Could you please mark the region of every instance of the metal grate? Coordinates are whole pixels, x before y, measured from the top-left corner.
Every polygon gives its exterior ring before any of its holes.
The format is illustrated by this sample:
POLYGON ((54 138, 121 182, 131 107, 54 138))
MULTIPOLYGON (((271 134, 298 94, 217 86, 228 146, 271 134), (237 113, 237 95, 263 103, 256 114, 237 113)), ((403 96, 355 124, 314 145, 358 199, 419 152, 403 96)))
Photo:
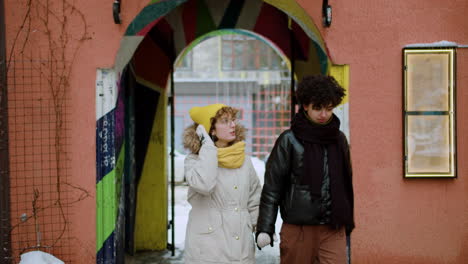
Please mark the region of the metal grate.
POLYGON ((175 130, 176 150, 183 152, 181 140, 183 129, 193 123, 188 114, 190 108, 194 106, 202 106, 215 103, 223 103, 241 109, 239 118, 242 124, 247 128, 246 149, 247 153, 264 161, 270 152, 277 138, 285 129, 289 128, 290 122, 291 103, 290 98, 290 81, 284 81, 277 84, 260 84, 253 82, 231 82, 228 81, 219 83, 213 88, 200 87, 195 83, 190 86, 190 93, 183 89, 178 90, 177 83, 175 89, 176 96, 175 99, 175 130))
POLYGON ((266 159, 271 151, 278 136, 285 130, 289 128, 290 124, 291 101, 290 98, 290 82, 286 82, 276 85, 262 85, 260 88, 253 101, 254 109, 252 113, 254 120, 252 140, 252 147, 253 151, 252 155, 266 161, 266 159))
POLYGON ((9 141, 10 167, 10 197, 11 245, 14 263, 19 260, 21 253, 33 250, 39 250, 50 253, 67 263, 73 263, 73 254, 69 231, 69 209, 73 201, 69 200, 71 189, 68 183, 70 175, 70 166, 67 158, 69 137, 68 124, 70 114, 68 92, 60 86, 60 82, 67 82, 59 76, 66 68, 62 62, 35 59, 47 56, 27 55, 23 54, 13 58, 9 65, 7 80, 8 94, 9 141))
POLYGON ((9 181, 9 164, 8 141, 8 123, 7 100, 6 75, 6 63, 5 56, 6 51, 4 35, 5 36, 4 8, 3 4, 0 0, 0 79, 0 262, 7 264, 11 263, 11 250, 9 230, 10 224, 10 218, 9 220, 10 213, 9 190, 10 186, 9 181))

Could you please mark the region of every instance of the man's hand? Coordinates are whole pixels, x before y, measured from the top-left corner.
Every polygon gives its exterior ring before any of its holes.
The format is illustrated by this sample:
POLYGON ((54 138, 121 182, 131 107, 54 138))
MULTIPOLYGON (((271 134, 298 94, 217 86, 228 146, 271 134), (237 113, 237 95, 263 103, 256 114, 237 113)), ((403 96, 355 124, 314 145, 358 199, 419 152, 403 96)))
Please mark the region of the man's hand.
POLYGON ((274 246, 274 242, 277 242, 278 240, 276 234, 271 235, 267 233, 263 232, 259 233, 256 240, 257 244, 257 246, 261 251, 261 247, 262 248, 269 244, 270 244, 272 248, 274 246))
POLYGON ((205 144, 208 145, 213 145, 214 147, 214 144, 203 125, 200 124, 196 129, 196 132, 203 146, 205 144))

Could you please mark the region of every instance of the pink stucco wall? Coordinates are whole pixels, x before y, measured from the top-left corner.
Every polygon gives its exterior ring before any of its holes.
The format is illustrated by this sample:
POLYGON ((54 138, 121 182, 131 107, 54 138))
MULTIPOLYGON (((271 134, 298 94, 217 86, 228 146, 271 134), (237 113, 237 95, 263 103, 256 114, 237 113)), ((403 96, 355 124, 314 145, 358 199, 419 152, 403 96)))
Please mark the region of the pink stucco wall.
MULTIPOLYGON (((333 21, 331 27, 321 30, 334 64, 350 64, 350 127, 356 203, 356 228, 352 236, 353 263, 468 263, 468 257, 468 169, 466 165, 468 144, 466 137, 467 122, 465 117, 468 113, 467 103, 468 49, 457 49, 457 75, 458 179, 422 179, 404 180, 402 174, 403 170, 402 83, 402 49, 405 45, 417 43, 428 43, 446 40, 468 45, 467 19, 468 1, 390 1, 380 0, 374 1, 356 0, 351 1, 329 1, 333 8, 333 21)), ((311 15, 315 21, 320 21, 320 10, 317 5, 304 0, 298 1, 311 15)))
MULTIPOLYGON (((67 147, 70 172, 69 183, 86 191, 90 196, 68 208, 69 231, 65 234, 69 237, 69 241, 62 245, 66 248, 71 247, 71 252, 67 253, 67 257, 75 263, 95 263, 96 249, 96 149, 96 97, 96 69, 101 68, 112 68, 123 36, 128 25, 133 19, 150 0, 123 1, 122 8, 122 25, 114 24, 112 16, 112 1, 99 1, 85 0, 83 1, 73 1, 74 7, 82 12, 87 29, 89 38, 84 41, 75 58, 70 76, 70 95, 72 99, 68 102, 70 111, 68 118, 70 131, 67 135, 70 143, 67 147)), ((7 53, 10 53, 13 43, 27 9, 26 0, 5 0, 7 37, 7 53)), ((33 44, 32 49, 38 50, 45 42, 42 33, 35 30, 41 27, 33 24, 30 40, 33 44)), ((69 32, 76 37, 83 33, 82 24, 75 14, 70 16, 72 26, 69 32)), ((47 1, 56 8, 55 11, 59 10, 62 0, 47 1)), ((73 199, 82 194, 79 190, 68 194, 69 198, 73 199)), ((12 197, 12 202, 18 202, 16 197, 12 197)), ((17 143, 13 140, 9 144, 13 146, 17 143)), ((19 218, 15 214, 12 218, 19 218)), ((31 3, 38 4, 37 0, 31 3)), ((14 249, 18 246, 13 244, 14 249)), ((70 43, 77 43, 71 40, 70 43)))
MULTIPOLYGON (((432 42, 446 40, 468 45, 467 1, 453 0, 444 1, 432 0, 398 1, 375 0, 329 1, 333 8, 333 21, 330 28, 321 27, 321 1, 298 0, 299 4, 305 9, 319 26, 334 64, 350 64, 350 126, 356 202, 356 228, 352 236, 353 263, 468 263, 468 167, 464 161, 468 160, 468 142, 465 135, 468 128, 468 121, 465 117, 468 113, 468 49, 459 49, 457 55, 457 71, 458 179, 403 179, 402 135, 402 48, 407 44, 432 42)), ((71 80, 70 149, 71 183, 86 189, 92 197, 74 205, 70 220, 70 234, 76 245, 74 255, 85 263, 92 263, 95 256, 95 209, 96 149, 95 90, 96 68, 112 68, 123 35, 127 26, 149 0, 123 1, 122 10, 123 25, 114 25, 112 18, 112 0, 104 1, 83 0, 74 2, 77 8, 83 12, 91 39, 84 41, 72 68, 71 80)), ((7 43, 10 49, 25 9, 20 8, 19 0, 6 0, 7 43)))

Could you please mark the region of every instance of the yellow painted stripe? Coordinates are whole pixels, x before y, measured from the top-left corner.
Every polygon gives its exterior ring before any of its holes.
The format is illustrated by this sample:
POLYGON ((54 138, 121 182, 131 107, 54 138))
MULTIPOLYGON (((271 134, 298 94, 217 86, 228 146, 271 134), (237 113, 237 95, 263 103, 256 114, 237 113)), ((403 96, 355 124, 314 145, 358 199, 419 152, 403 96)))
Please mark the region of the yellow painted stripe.
POLYGON ((340 104, 344 104, 348 103, 349 99, 349 65, 332 65, 330 68, 330 75, 334 77, 337 81, 346 91, 346 95, 343 99, 342 103, 340 104))
POLYGON ((135 75, 135 78, 137 82, 145 86, 146 87, 151 88, 151 89, 160 93, 160 96, 163 96, 165 92, 164 89, 159 86, 158 85, 146 80, 141 77, 135 75))
POLYGON ((159 97, 158 105, 154 119, 150 140, 147 151, 139 184, 138 183, 136 214, 135 235, 135 250, 164 250, 167 246, 167 205, 168 201, 167 194, 167 157, 166 130, 167 98, 164 92, 159 97))

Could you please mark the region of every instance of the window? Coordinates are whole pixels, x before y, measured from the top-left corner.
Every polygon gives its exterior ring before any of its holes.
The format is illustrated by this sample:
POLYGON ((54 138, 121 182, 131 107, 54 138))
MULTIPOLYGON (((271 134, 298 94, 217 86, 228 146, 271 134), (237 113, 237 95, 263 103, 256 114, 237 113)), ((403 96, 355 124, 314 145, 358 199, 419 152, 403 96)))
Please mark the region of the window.
POLYGON ((404 133, 405 177, 456 177, 455 109, 455 85, 454 81, 455 49, 421 49, 404 49, 404 133))
POLYGON ((279 70, 281 67, 281 62, 282 60, 278 54, 269 46, 260 40, 248 36, 237 34, 232 34, 228 35, 222 35, 222 70, 228 71, 231 70, 279 70))
POLYGON ((192 51, 187 52, 184 57, 179 60, 176 64, 177 71, 192 71, 192 51))

